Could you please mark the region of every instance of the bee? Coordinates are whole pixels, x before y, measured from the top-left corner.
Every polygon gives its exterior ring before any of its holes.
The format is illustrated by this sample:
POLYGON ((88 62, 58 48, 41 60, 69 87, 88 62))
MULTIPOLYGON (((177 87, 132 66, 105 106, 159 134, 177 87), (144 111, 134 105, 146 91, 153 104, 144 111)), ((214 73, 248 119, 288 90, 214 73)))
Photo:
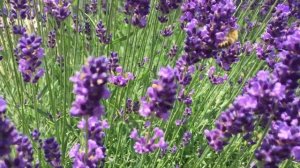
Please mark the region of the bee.
POLYGON ((228 47, 238 40, 238 30, 234 29, 231 29, 225 38, 225 40, 217 45, 219 46, 217 47, 224 48, 228 47))

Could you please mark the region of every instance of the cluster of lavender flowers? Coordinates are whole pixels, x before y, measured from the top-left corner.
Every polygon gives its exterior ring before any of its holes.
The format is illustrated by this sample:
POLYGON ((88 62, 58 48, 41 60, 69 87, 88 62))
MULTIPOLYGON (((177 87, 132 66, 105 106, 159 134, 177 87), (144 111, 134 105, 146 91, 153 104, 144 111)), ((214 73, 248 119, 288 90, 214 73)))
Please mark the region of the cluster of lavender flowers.
POLYGON ((15 49, 18 58, 19 70, 21 73, 25 82, 28 82, 35 83, 42 77, 44 73, 44 69, 39 67, 40 66, 42 62, 41 60, 44 56, 44 49, 40 46, 42 45, 42 41, 41 37, 39 37, 33 34, 31 35, 26 34, 28 33, 23 33, 19 40, 16 50, 15 49))
POLYGON ((18 19, 18 15, 21 19, 25 19, 26 17, 30 18, 34 16, 29 15, 31 14, 30 2, 31 4, 32 0, 12 0, 8 2, 11 4, 11 11, 10 16, 11 14, 10 18, 18 19))
POLYGON ((85 12, 88 13, 96 14, 98 10, 97 6, 98 4, 98 0, 91 0, 90 3, 86 4, 85 8, 85 12))
POLYGON ((153 131, 154 131, 154 134, 150 139, 149 135, 143 136, 139 136, 138 130, 134 128, 130 135, 130 138, 136 141, 134 147, 136 153, 142 154, 154 152, 155 150, 160 149, 163 151, 167 149, 168 147, 168 143, 165 141, 164 136, 164 131, 156 127, 153 131))
POLYGON ((192 65, 188 64, 187 58, 187 54, 184 54, 183 56, 179 58, 176 62, 175 70, 176 78, 180 85, 183 85, 181 86, 185 87, 190 84, 190 83, 192 80, 192 75, 195 71, 195 65, 192 65))
POLYGON ((257 49, 257 55, 259 59, 266 60, 267 64, 273 69, 276 62, 276 54, 281 48, 282 38, 286 36, 287 35, 287 31, 288 21, 290 17, 291 14, 290 9, 288 5, 280 4, 276 6, 275 12, 274 12, 265 32, 262 36, 262 40, 263 40, 262 44, 257 46, 256 51, 257 49))
POLYGON ((141 101, 141 105, 139 111, 140 115, 144 117, 147 117, 153 114, 160 118, 166 121, 169 117, 169 111, 171 110, 176 99, 176 93, 177 85, 175 79, 175 71, 171 67, 167 67, 165 68, 161 68, 158 74, 159 78, 158 80, 153 81, 153 82, 152 86, 148 88, 147 93, 147 95, 149 100, 148 102, 144 96, 141 101))
POLYGON ((107 30, 104 26, 102 22, 103 21, 99 21, 99 22, 96 27, 96 35, 99 39, 100 42, 104 44, 109 44, 111 42, 112 34, 108 34, 107 31, 107 30))
POLYGON ((59 0, 61 1, 55 0, 44 0, 45 8, 44 7, 45 12, 50 14, 52 16, 58 21, 60 22, 66 19, 71 13, 70 9, 69 9, 71 4, 70 4, 69 0, 59 0))
MULTIPOLYGON (((220 44, 226 40, 229 33, 233 31, 238 29, 236 19, 233 15, 236 10, 236 8, 232 0, 226 0, 204 1, 188 0, 184 2, 181 8, 183 13, 180 20, 181 20, 182 26, 187 35, 185 42, 185 50, 186 54, 183 56, 189 66, 196 63, 201 59, 206 58, 210 58, 217 55, 221 58, 231 56, 236 57, 236 54, 231 55, 221 56, 217 54, 220 50, 220 44)), ((235 62, 236 58, 228 59, 218 59, 219 64, 225 64, 224 69, 228 70, 231 64, 235 62), (221 61, 225 61, 225 63, 220 63, 221 61), (235 60, 233 61, 227 61, 229 60, 235 60)), ((227 52, 222 52, 219 54, 227 54, 227 52)), ((234 47, 231 49, 238 49, 238 47, 234 47)), ((226 51, 226 48, 222 49, 226 51)))
POLYGON ((217 84, 215 85, 219 84, 223 84, 226 80, 227 82, 228 77, 226 73, 224 76, 216 76, 215 73, 216 69, 213 65, 212 67, 210 67, 208 71, 208 75, 209 79, 212 84, 217 84))
POLYGON ((47 138, 49 139, 45 139, 43 143, 43 149, 46 161, 54 168, 62 168, 61 163, 61 154, 59 145, 57 141, 53 138, 47 138))
POLYGON ((288 3, 291 9, 292 13, 296 18, 300 19, 300 2, 296 0, 288 0, 288 3))
POLYGON ((160 13, 162 15, 158 16, 158 18, 161 23, 167 22, 168 20, 167 16, 171 11, 176 9, 179 8, 179 7, 182 2, 182 0, 160 0, 157 6, 156 7, 156 8, 160 13))
POLYGON ((5 100, 1 97, 0 98, 0 159, 1 157, 0 163, 0 167, 33 167, 33 148, 31 143, 27 136, 20 134, 13 124, 5 115, 7 109, 7 105, 5 100), (12 156, 12 149, 15 148, 16 152, 15 156, 12 156))
POLYGON ((56 45, 56 34, 55 30, 51 31, 50 31, 48 35, 48 47, 50 48, 54 48, 56 45))
POLYGON ((167 37, 171 36, 173 33, 174 26, 172 25, 170 25, 168 26, 162 30, 161 29, 160 33, 162 36, 167 37))
POLYGON ((81 151, 79 144, 74 145, 69 154, 69 155, 73 160, 73 167, 90 167, 95 168, 99 165, 103 164, 105 157, 105 148, 103 142, 103 138, 105 134, 103 130, 108 128, 109 126, 107 122, 100 119, 104 114, 104 107, 100 103, 100 99, 107 99, 110 95, 110 93, 106 86, 109 77, 108 70, 108 60, 104 57, 100 57, 96 58, 90 57, 88 60, 87 65, 84 66, 81 71, 76 73, 70 80, 74 83, 74 87, 73 91, 76 96, 75 100, 72 105, 71 111, 70 112, 72 116, 82 117, 82 121, 78 125, 79 128, 85 131, 86 143, 87 149, 81 151))
POLYGON ((148 0, 138 0, 140 1, 132 0, 126 0, 124 8, 125 8, 125 14, 130 16, 130 23, 141 28, 142 28, 146 27, 147 23, 147 15, 149 14, 150 10, 150 1, 148 0))
POLYGON ((119 60, 118 54, 115 52, 111 52, 111 56, 109 60, 109 65, 110 74, 111 74, 109 78, 109 82, 117 86, 119 86, 123 87, 127 86, 128 82, 135 79, 134 75, 131 72, 123 73, 123 67, 118 64, 119 60))
POLYGON ((299 28, 291 28, 294 32, 286 37, 286 41, 282 45, 282 50, 278 54, 280 61, 274 65, 274 69, 271 73, 267 71, 260 71, 253 79, 249 81, 247 85, 244 89, 243 94, 236 99, 231 107, 221 114, 219 118, 216 122, 216 128, 210 131, 206 130, 205 133, 209 143, 215 150, 220 151, 227 144, 230 137, 239 133, 246 133, 245 138, 250 139, 253 132, 255 123, 262 123, 261 125, 264 129, 268 129, 269 123, 271 128, 264 140, 261 146, 256 152, 256 158, 264 163, 265 167, 278 167, 279 163, 288 158, 292 157, 299 161, 299 138, 300 123, 299 108, 300 101, 296 94, 296 90, 299 85, 297 81, 300 79, 300 70, 299 66, 300 60, 300 51, 299 47, 300 43, 300 32, 299 28))

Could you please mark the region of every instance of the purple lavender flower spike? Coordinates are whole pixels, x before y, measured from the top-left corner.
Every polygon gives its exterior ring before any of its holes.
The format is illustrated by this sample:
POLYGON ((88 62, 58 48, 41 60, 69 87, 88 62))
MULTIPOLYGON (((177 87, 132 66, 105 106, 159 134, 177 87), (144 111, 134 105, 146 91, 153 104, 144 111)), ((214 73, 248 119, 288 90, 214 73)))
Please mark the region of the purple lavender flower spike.
POLYGON ((148 0, 142 0, 138 1, 134 0, 126 0, 125 7, 124 5, 125 10, 125 14, 130 16, 131 17, 130 22, 132 24, 141 28, 142 28, 146 27, 147 21, 147 15, 149 14, 150 10, 150 1, 148 0))
POLYGON ((97 23, 96 31, 96 35, 99 39, 100 42, 104 44, 109 44, 111 41, 112 35, 110 34, 108 34, 107 30, 104 26, 102 22, 103 21, 99 21, 98 25, 97 23))
POLYGON ((299 19, 300 19, 300 2, 296 0, 288 0, 288 3, 291 9, 293 16, 294 16, 299 19))
POLYGON ((257 47, 257 55, 259 59, 266 60, 266 61, 271 68, 274 68, 274 66, 276 62, 276 52, 282 48, 281 42, 285 40, 283 38, 287 35, 287 31, 286 31, 288 23, 289 18, 291 13, 288 5, 280 4, 278 6, 277 4, 275 11, 272 16, 273 16, 270 21, 266 29, 266 32, 262 35, 263 43, 257 47))
POLYGON ((159 118, 166 120, 169 118, 169 111, 171 110, 174 103, 176 99, 176 92, 177 86, 175 80, 175 74, 174 69, 170 68, 171 67, 167 67, 161 69, 158 74, 159 78, 158 80, 153 81, 153 82, 152 86, 148 88, 147 93, 147 94, 149 101, 146 101, 146 99, 142 99, 141 102, 141 106, 139 111, 140 115, 146 117, 152 114, 154 114, 159 118))
POLYGON ((104 113, 103 106, 98 102, 102 99, 107 99, 110 95, 109 91, 105 85, 108 81, 108 61, 105 57, 101 57, 95 58, 90 57, 86 65, 82 67, 81 72, 78 72, 72 77, 70 79, 74 84, 73 92, 77 95, 74 102, 73 101, 72 107, 70 111, 72 116, 98 116, 98 117, 104 113))
POLYGON ((87 167, 91 168, 95 168, 99 167, 99 166, 105 157, 105 153, 104 155, 105 149, 100 146, 98 146, 96 142, 93 140, 88 140, 88 147, 86 155, 84 151, 80 151, 80 145, 78 144, 74 145, 72 149, 70 150, 69 155, 70 157, 73 161, 73 167, 76 168, 87 167), (86 156, 88 157, 85 157, 86 156))
POLYGON ((120 67, 117 67, 115 71, 116 73, 116 75, 111 75, 109 79, 110 83, 111 83, 117 86, 125 87, 128 83, 130 81, 135 79, 134 75, 133 74, 129 72, 125 74, 124 75, 122 67, 118 66, 120 67))
POLYGON ((178 47, 175 43, 171 48, 168 53, 168 57, 170 58, 174 58, 177 54, 178 50, 178 47))
POLYGON ((215 151, 221 151, 228 142, 231 136, 241 133, 248 139, 250 139, 254 129, 255 120, 261 120, 261 126, 264 130, 270 128, 261 145, 256 151, 255 155, 258 160, 262 161, 264 167, 278 167, 280 163, 286 159, 291 158, 299 160, 300 121, 299 118, 300 98, 297 97, 296 90, 299 86, 297 82, 300 78, 300 69, 299 65, 300 61, 299 48, 300 41, 298 37, 300 30, 295 28, 293 26, 287 30, 291 34, 284 38, 287 40, 281 45, 281 51, 276 55, 280 61, 276 63, 272 72, 264 71, 259 71, 257 75, 249 81, 243 91, 242 95, 237 97, 233 104, 219 116, 215 124, 216 128, 210 131, 206 130, 205 134, 209 144, 215 151))
POLYGON ((29 4, 29 0, 12 0, 8 2, 11 4, 11 17, 16 18, 14 19, 18 18, 19 15, 21 19, 25 19, 27 16, 28 12, 30 9, 29 4))
POLYGON ((187 0, 182 4, 181 8, 183 13, 180 19, 182 24, 182 28, 183 28, 187 35, 184 49, 186 53, 182 56, 184 60, 186 60, 187 64, 190 65, 197 63, 199 60, 212 57, 218 54, 220 48, 220 44, 226 40, 227 36, 231 32, 238 29, 238 27, 234 13, 236 9, 234 4, 232 0, 222 1, 205 1, 187 0))
POLYGON ((43 76, 44 72, 43 68, 39 68, 41 64, 41 60, 44 56, 44 50, 45 49, 41 48, 42 43, 42 39, 39 37, 32 34, 32 35, 23 34, 23 35, 19 40, 17 51, 18 51, 17 55, 18 55, 19 70, 21 73, 25 82, 37 83, 35 82, 39 81, 37 80, 43 76))
POLYGON ((24 27, 17 25, 15 26, 13 26, 13 33, 16 35, 21 35, 21 36, 25 34, 26 33, 26 29, 24 27))
POLYGON ((19 163, 17 165, 21 167, 23 166, 26 167, 32 167, 33 164, 32 163, 34 159, 33 158, 33 148, 31 143, 28 137, 23 135, 19 135, 17 142, 16 141, 16 146, 17 156, 15 160, 15 163, 19 163))
POLYGON ((50 31, 48 35, 48 47, 50 48, 54 48, 56 45, 56 34, 55 30, 51 31, 50 31))
POLYGON ((44 0, 45 6, 45 12, 46 12, 53 16, 57 21, 61 22, 67 18, 71 13, 70 9, 69 8, 71 5, 69 1, 67 0, 60 0, 62 1, 54 0, 44 0))
POLYGON ((170 25, 168 26, 162 30, 161 29, 160 33, 162 36, 167 37, 171 36, 173 33, 174 26, 172 25, 170 25))
POLYGON ((0 143, 0 158, 5 157, 9 155, 11 151, 11 146, 16 144, 18 136, 18 133, 15 127, 11 122, 10 120, 2 118, 0 118, 0 143))
POLYGON ((192 133, 188 131, 184 133, 182 138, 182 142, 183 146, 187 146, 190 142, 192 138, 192 133))
POLYGON ((45 140, 44 139, 43 148, 46 160, 52 167, 57 168, 62 168, 61 163, 61 154, 60 150, 59 145, 55 139, 54 138, 50 138, 45 140))
POLYGON ((165 141, 164 136, 164 131, 156 127, 153 131, 154 131, 154 135, 150 138, 149 136, 139 136, 138 131, 137 129, 133 129, 130 135, 130 138, 134 140, 135 142, 134 148, 136 153, 142 154, 151 153, 158 149, 165 150, 168 148, 168 143, 165 141))
POLYGON ((214 66, 210 67, 210 68, 208 72, 208 74, 209 80, 210 80, 212 84, 217 84, 215 85, 222 84, 226 81, 227 81, 228 77, 226 74, 223 76, 217 76, 215 75, 215 71, 216 71, 214 66))
POLYGON ((241 52, 241 47, 240 43, 236 43, 232 45, 227 49, 223 50, 217 54, 216 59, 217 64, 225 70, 228 71, 231 69, 231 65, 234 63, 238 62, 238 57, 241 52))
POLYGON ((87 128, 88 132, 88 136, 87 134, 88 139, 94 140, 99 146, 103 146, 103 139, 105 135, 104 130, 109 128, 109 125, 107 121, 105 120, 100 121, 98 117, 89 117, 87 121, 84 119, 78 124, 78 128, 82 129, 84 132, 87 128), (85 127, 88 126, 88 128, 85 127))
POLYGON ((179 84, 180 84, 185 87, 185 86, 189 85, 192 80, 192 75, 195 71, 195 67, 194 65, 190 65, 186 59, 184 59, 188 57, 183 56, 179 58, 176 63, 175 70, 176 78, 179 82, 179 84))
POLYGON ((1 117, 1 116, 3 113, 4 115, 7 109, 7 104, 5 100, 0 96, 0 119, 1 117))
POLYGON ((163 23, 167 21, 167 17, 166 15, 170 13, 173 10, 177 9, 180 5, 182 2, 182 0, 160 0, 158 6, 157 4, 156 9, 160 12, 160 16, 158 17, 160 22, 163 23))

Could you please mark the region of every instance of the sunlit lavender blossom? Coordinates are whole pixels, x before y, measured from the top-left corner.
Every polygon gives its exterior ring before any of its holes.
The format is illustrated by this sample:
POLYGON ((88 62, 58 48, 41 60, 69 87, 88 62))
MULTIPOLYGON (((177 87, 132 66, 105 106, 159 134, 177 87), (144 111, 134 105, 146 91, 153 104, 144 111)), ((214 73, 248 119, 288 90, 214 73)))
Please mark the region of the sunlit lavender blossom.
POLYGON ((162 14, 159 17, 159 21, 163 23, 167 21, 168 21, 167 17, 166 15, 170 13, 173 10, 177 9, 180 5, 182 2, 182 0, 160 0, 157 6, 156 5, 156 9, 162 14))
POLYGON ((216 76, 215 73, 216 69, 213 65, 208 71, 208 75, 209 79, 210 80, 212 84, 217 84, 215 85, 220 84, 222 84, 229 79, 228 78, 227 74, 223 75, 225 76, 216 76))
POLYGON ((16 25, 17 26, 13 26, 13 33, 16 35, 24 35, 26 33, 26 29, 22 26, 16 25))
POLYGON ((138 0, 140 1, 132 0, 126 0, 124 8, 125 8, 125 14, 130 16, 130 23, 141 28, 142 28, 146 27, 147 23, 147 15, 149 14, 150 10, 150 1, 148 0, 138 0))
POLYGON ((161 29, 160 33, 162 36, 167 37, 171 36, 173 33, 174 26, 172 25, 170 25, 168 26, 162 30, 161 29))
POLYGON ((130 138, 134 140, 135 142, 134 148, 136 152, 140 154, 151 153, 158 149, 165 150, 168 148, 168 144, 165 140, 164 138, 164 134, 163 130, 162 130, 157 127, 153 129, 154 133, 154 134, 150 139, 149 135, 143 136, 139 136, 138 130, 137 129, 133 129, 130 135, 130 138))
MULTIPOLYGON (((79 128, 84 131, 88 130, 87 131, 88 135, 87 134, 87 138, 95 141, 99 146, 103 146, 103 139, 105 135, 104 130, 109 128, 109 125, 107 121, 105 120, 99 120, 100 117, 96 116, 98 117, 92 116, 94 117, 89 117, 87 121, 84 119, 83 119, 79 122, 78 127, 79 128)), ((104 151, 103 153, 105 153, 104 151)))
POLYGON ((192 138, 192 133, 188 131, 184 132, 182 139, 182 144, 183 146, 187 146, 190 142, 192 138))
POLYGON ((66 19, 71 13, 70 9, 69 9, 71 5, 69 1, 70 0, 59 0, 61 1, 55 0, 44 0, 45 8, 45 12, 46 12, 53 16, 56 20, 60 22, 66 19))
POLYGON ((236 9, 235 5, 232 0, 205 1, 189 0, 184 2, 181 8, 183 13, 180 19, 182 23, 182 26, 187 35, 185 42, 185 52, 188 54, 184 56, 189 66, 199 61, 200 59, 213 57, 217 53, 219 48, 219 44, 224 41, 229 33, 234 30, 237 30, 238 27, 234 13, 236 9))
POLYGON ((99 22, 96 27, 96 36, 98 37, 99 41, 100 42, 104 44, 109 44, 111 41, 112 35, 110 34, 108 34, 107 30, 104 26, 102 21, 99 21, 99 22))
POLYGON ((70 157, 73 161, 73 167, 76 168, 87 167, 91 168, 95 168, 99 167, 99 166, 105 157, 105 148, 104 150, 102 146, 97 145, 96 141, 92 140, 89 139, 87 143, 88 143, 87 148, 87 153, 85 153, 85 151, 80 150, 80 147, 82 147, 78 144, 74 145, 70 151, 69 154, 70 157))
POLYGON ((225 70, 228 71, 231 69, 231 65, 234 63, 238 62, 239 58, 238 59, 240 52, 241 54, 241 47, 240 43, 236 43, 232 45, 227 49, 220 51, 216 56, 216 60, 217 64, 225 70))
POLYGON ((107 99, 110 95, 109 91, 105 85, 108 81, 108 60, 104 57, 100 57, 96 58, 90 57, 86 65, 82 67, 81 71, 76 73, 70 80, 74 83, 73 91, 76 96, 75 100, 72 105, 72 107, 70 111, 72 116, 86 116, 84 115, 93 116, 101 116, 104 112, 103 106, 99 103, 101 99, 107 99))
POLYGON ((56 34, 55 30, 51 31, 50 31, 48 35, 48 47, 50 48, 54 48, 56 45, 56 34))
POLYGON ((4 113, 5 114, 7 108, 7 104, 5 100, 0 96, 0 120, 1 118, 1 117, 4 113))
POLYGON ((117 86, 125 87, 128 83, 130 81, 135 79, 134 75, 131 72, 123 73, 123 71, 122 67, 118 66, 120 67, 117 67, 115 72, 117 73, 114 75, 110 75, 109 82, 117 86))
POLYGON ((175 44, 173 45, 172 46, 168 53, 168 57, 170 58, 174 58, 177 54, 178 50, 178 46, 175 44))
POLYGON ((276 52, 282 48, 281 44, 283 39, 282 38, 286 35, 289 17, 291 13, 288 5, 280 4, 276 6, 276 9, 272 16, 273 16, 270 21, 266 29, 266 32, 262 35, 263 43, 259 45, 257 45, 257 54, 258 58, 265 60, 271 68, 274 68, 274 66, 276 62, 276 52))
POLYGON ((189 85, 192 80, 192 75, 195 71, 195 66, 193 65, 189 65, 187 60, 186 59, 188 58, 187 55, 183 55, 183 56, 179 58, 176 62, 175 70, 176 78, 179 82, 181 85, 185 86, 189 85))
POLYGON ((298 160, 298 144, 293 142, 290 138, 299 138, 292 134, 296 133, 300 126, 299 123, 299 98, 295 98, 295 91, 300 84, 296 82, 300 79, 300 67, 298 66, 300 62, 300 52, 299 48, 300 40, 300 32, 298 28, 294 33, 288 36, 286 41, 282 45, 282 50, 278 55, 280 61, 275 64, 273 73, 266 71, 259 71, 255 78, 250 80, 244 90, 242 95, 237 97, 232 106, 231 106, 221 114, 216 122, 216 128, 210 131, 206 130, 205 134, 211 147, 218 151, 222 150, 228 141, 230 137, 239 133, 246 133, 251 135, 254 129, 254 120, 261 119, 263 127, 268 127, 267 123, 271 123, 271 130, 265 138, 261 147, 256 153, 256 157, 260 160, 264 161, 266 167, 277 167, 280 162, 292 156, 298 160), (292 142, 287 146, 286 142, 292 142), (278 155, 279 151, 282 155, 278 155))
POLYGON ((45 49, 41 48, 42 42, 42 41, 41 37, 36 36, 32 34, 32 35, 23 34, 23 35, 19 40, 18 47, 17 45, 18 56, 19 70, 22 74, 24 81, 27 82, 35 83, 42 77, 44 73, 44 69, 39 67, 42 63, 41 59, 44 57, 44 50, 45 49))
POLYGON ((15 127, 11 122, 11 121, 2 117, 1 119, 0 117, 0 150, 0 157, 3 158, 9 155, 11 151, 11 146, 16 144, 18 137, 18 133, 15 127))
POLYGON ((17 163, 18 163, 19 167, 32 167, 33 163, 32 163, 34 159, 33 156, 33 148, 31 143, 28 137, 23 135, 19 135, 16 144, 16 148, 17 154, 16 158, 14 162, 17 163))
POLYGON ((169 67, 165 67, 167 68, 161 68, 161 69, 158 74, 159 78, 158 80, 153 81, 153 82, 152 86, 148 88, 147 93, 147 94, 149 101, 147 101, 144 97, 141 101, 141 106, 139 110, 140 115, 144 117, 147 117, 154 113, 158 118, 160 118, 166 121, 169 117, 169 111, 171 110, 176 99, 176 91, 177 85, 175 81, 175 74, 174 69, 173 69, 169 67))
POLYGON ((46 161, 53 167, 56 168, 62 168, 61 163, 61 154, 59 144, 57 142, 54 138, 50 138, 45 140, 44 139, 43 148, 46 161))
POLYGON ((11 17, 16 18, 14 19, 18 18, 18 16, 23 19, 25 19, 27 16, 30 9, 29 4, 29 0, 10 0, 9 2, 11 5, 11 17))

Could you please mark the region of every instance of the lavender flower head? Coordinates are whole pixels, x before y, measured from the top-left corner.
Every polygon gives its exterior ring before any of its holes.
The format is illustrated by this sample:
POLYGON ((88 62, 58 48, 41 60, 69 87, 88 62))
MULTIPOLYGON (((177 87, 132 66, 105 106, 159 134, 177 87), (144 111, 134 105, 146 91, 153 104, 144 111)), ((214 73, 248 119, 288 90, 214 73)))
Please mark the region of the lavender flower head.
POLYGON ((135 152, 139 153, 140 154, 144 154, 153 152, 158 149, 165 150, 168 148, 168 144, 165 140, 164 138, 164 134, 163 130, 162 130, 157 127, 153 129, 154 133, 154 134, 150 139, 149 135, 143 136, 139 136, 138 131, 137 129, 133 129, 133 130, 130 135, 130 138, 136 141, 134 146, 135 152))
POLYGON ((160 33, 162 36, 167 37, 171 36, 173 33, 174 26, 172 25, 170 25, 168 26, 162 30, 161 29, 160 33))
POLYGON ((177 85, 175 81, 175 70, 169 67, 165 67, 167 68, 161 68, 161 69, 158 74, 159 78, 158 80, 153 81, 153 82, 152 86, 148 88, 147 93, 147 95, 149 99, 148 103, 144 97, 141 101, 141 104, 139 112, 141 116, 146 117, 152 115, 150 114, 154 114, 158 117, 166 121, 169 117, 169 111, 171 110, 174 103, 176 99, 176 93, 177 85))
POLYGON ((5 114, 7 108, 7 104, 5 100, 0 96, 0 119, 2 115, 5 114))
POLYGON ((61 154, 60 150, 59 145, 55 139, 54 138, 50 138, 45 140, 44 139, 43 148, 46 160, 52 167, 57 168, 62 168, 61 163, 61 154))
POLYGON ((87 149, 87 153, 84 153, 86 152, 80 150, 80 145, 78 144, 74 145, 72 149, 70 150, 69 155, 70 157, 73 161, 73 167, 76 168, 87 167, 91 168, 95 168, 99 167, 99 166, 105 157, 105 153, 104 155, 105 150, 101 146, 97 145, 96 141, 92 140, 89 139, 88 142, 87 149))
POLYGON ((111 41, 112 35, 107 33, 107 29, 104 26, 102 21, 99 21, 98 25, 97 23, 96 31, 96 35, 101 43, 105 44, 109 44, 111 41))
POLYGON ((28 137, 23 135, 19 135, 16 144, 17 144, 16 146, 17 154, 16 158, 14 162, 17 163, 18 166, 23 167, 32 167, 32 163, 34 159, 33 156, 33 148, 31 143, 28 137))
POLYGON ((72 116, 86 116, 84 115, 93 116, 101 116, 104 112, 103 106, 98 102, 102 99, 107 99, 110 95, 109 91, 105 85, 108 81, 108 61, 105 57, 101 57, 95 58, 90 57, 86 65, 82 67, 81 72, 78 72, 72 77, 69 79, 74 83, 74 87, 73 91, 76 96, 75 100, 72 105, 71 112, 70 110, 72 116))
POLYGON ((51 31, 50 31, 48 35, 48 47, 50 48, 54 48, 56 45, 56 34, 55 30, 51 31))
POLYGON ((238 27, 234 13, 236 8, 232 0, 203 1, 193 0, 188 0, 183 3, 181 8, 183 13, 181 17, 182 26, 185 31, 187 35, 185 42, 185 52, 187 53, 186 58, 188 65, 194 64, 203 58, 209 58, 215 55, 218 51, 220 44, 224 42, 228 37, 230 33, 236 31, 238 27))
POLYGON ((123 71, 122 67, 120 65, 118 68, 117 66, 115 73, 116 71, 116 75, 111 75, 109 79, 109 82, 117 86, 125 87, 128 83, 130 81, 135 79, 134 75, 130 72, 128 72, 124 74, 123 71))
POLYGON ((69 1, 67 0, 44 0, 45 6, 45 12, 48 13, 53 16, 56 20, 60 22, 66 19, 71 13, 69 8, 71 5, 69 1))
POLYGON ((17 25, 15 26, 13 26, 13 33, 16 35, 24 35, 26 33, 26 29, 24 27, 17 25))
POLYGON ((168 14, 173 10, 177 9, 180 5, 182 2, 182 0, 160 0, 157 6, 156 5, 156 9, 160 12, 160 16, 158 17, 160 22, 164 23, 164 22, 168 21, 167 17, 165 16, 168 14))
POLYGON ((45 49, 41 48, 42 42, 42 41, 41 37, 36 36, 32 34, 32 35, 23 34, 23 35, 19 40, 18 46, 17 46, 19 66, 19 70, 21 73, 25 82, 28 82, 35 83, 42 77, 44 73, 44 69, 40 68, 41 62, 42 64, 41 60, 44 56, 44 50, 45 49))
POLYGON ((138 0, 140 1, 132 0, 126 0, 125 7, 124 5, 125 10, 125 14, 130 16, 131 17, 130 22, 131 23, 135 26, 142 28, 146 27, 147 21, 147 15, 149 14, 150 10, 150 1, 148 0, 138 0))
POLYGON ((224 76, 216 76, 215 73, 216 69, 213 65, 208 71, 208 75, 209 79, 210 80, 212 84, 217 84, 215 85, 222 84, 226 81, 227 81, 228 77, 226 73, 224 76))
POLYGON ((0 118, 0 143, 0 157, 3 158, 9 155, 11 151, 11 146, 16 144, 18 136, 18 133, 15 127, 11 122, 10 120, 2 118, 0 118))
POLYGON ((30 0, 12 0, 8 2, 11 4, 11 17, 16 18, 14 19, 18 18, 19 15, 21 19, 25 19, 28 14, 29 10, 30 10, 29 1, 30 0))
POLYGON ((87 121, 85 119, 81 119, 83 120, 79 122, 78 127, 79 128, 84 131, 88 130, 87 131, 87 138, 95 141, 99 146, 103 146, 103 139, 105 135, 104 130, 109 128, 109 125, 107 121, 105 120, 100 121, 98 117, 89 117, 87 121))

